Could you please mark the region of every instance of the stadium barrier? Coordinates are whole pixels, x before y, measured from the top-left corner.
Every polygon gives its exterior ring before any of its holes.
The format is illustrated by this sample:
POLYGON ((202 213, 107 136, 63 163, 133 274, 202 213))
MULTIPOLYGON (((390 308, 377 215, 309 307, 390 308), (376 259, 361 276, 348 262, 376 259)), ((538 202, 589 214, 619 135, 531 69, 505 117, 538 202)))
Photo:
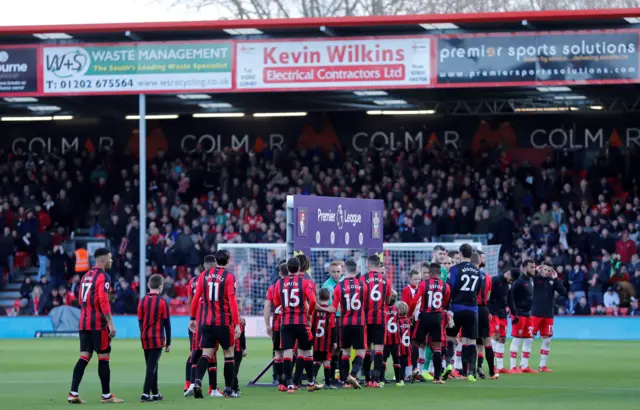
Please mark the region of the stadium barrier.
MULTIPOLYGON (((573 340, 617 340, 640 341, 640 319, 633 317, 556 317, 554 331, 556 339, 573 340)), ((32 338, 39 332, 54 332, 50 317, 0 317, 0 339, 23 339, 32 338)), ((117 330, 117 337, 123 339, 140 337, 137 316, 114 316, 114 320, 117 330)), ((262 316, 246 316, 247 325, 245 331, 247 337, 267 337, 262 316)), ((187 338, 189 316, 174 316, 171 318, 173 338, 187 338)))

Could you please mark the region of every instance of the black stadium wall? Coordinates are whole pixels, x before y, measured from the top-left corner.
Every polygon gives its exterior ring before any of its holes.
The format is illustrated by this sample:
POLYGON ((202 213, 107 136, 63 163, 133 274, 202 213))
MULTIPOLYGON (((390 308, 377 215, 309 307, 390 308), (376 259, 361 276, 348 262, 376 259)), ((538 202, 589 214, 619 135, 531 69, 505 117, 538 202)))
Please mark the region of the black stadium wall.
MULTIPOLYGON (((147 145, 150 157, 159 149, 175 153, 192 152, 199 148, 207 152, 231 149, 258 152, 296 147, 347 150, 357 154, 365 149, 381 150, 401 145, 414 149, 427 149, 435 145, 451 148, 476 151, 486 145, 490 147, 497 145, 516 152, 524 150, 531 153, 531 149, 582 150, 595 151, 610 148, 640 149, 640 120, 629 116, 599 115, 558 115, 491 117, 389 116, 370 116, 363 113, 339 113, 323 114, 311 113, 307 117, 293 118, 256 118, 194 119, 184 117, 176 120, 148 121, 147 145)), ((63 153, 85 149, 94 150, 108 147, 118 153, 137 153, 138 141, 138 121, 121 120, 80 119, 72 121, 0 124, 0 147, 7 152, 15 152, 19 150, 52 151, 63 153)))

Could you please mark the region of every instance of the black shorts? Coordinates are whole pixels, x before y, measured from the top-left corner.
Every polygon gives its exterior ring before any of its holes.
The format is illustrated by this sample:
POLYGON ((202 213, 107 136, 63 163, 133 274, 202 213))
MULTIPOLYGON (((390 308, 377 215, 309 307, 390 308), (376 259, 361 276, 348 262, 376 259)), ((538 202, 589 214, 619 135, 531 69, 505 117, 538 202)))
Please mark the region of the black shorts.
POLYGON ((357 350, 365 349, 367 345, 367 336, 365 326, 349 325, 343 325, 341 331, 340 330, 341 338, 340 344, 341 348, 353 348, 357 350))
POLYGON ((230 326, 217 326, 201 325, 199 333, 200 335, 200 347, 203 349, 217 349, 219 345, 223 350, 227 350, 235 344, 235 338, 234 329, 230 326))
POLYGON ((447 328, 447 336, 452 337, 456 337, 462 328, 462 337, 472 339, 478 339, 478 317, 477 312, 469 310, 461 310, 454 313, 454 320, 455 324, 453 328, 447 328))
POLYGON ((313 354, 313 358, 314 362, 319 362, 330 361, 332 356, 331 352, 326 352, 314 350, 313 354))
POLYGON ((280 351, 281 349, 281 334, 279 330, 277 331, 273 331, 272 341, 273 345, 273 350, 276 351, 280 351))
POLYGON ((380 325, 376 324, 366 325, 367 339, 367 344, 369 345, 373 344, 374 345, 384 345, 385 339, 385 326, 380 324, 380 325))
POLYGON ((433 312, 431 313, 421 312, 417 322, 415 328, 412 338, 414 340, 419 344, 425 344, 426 342, 427 336, 430 336, 432 341, 440 342, 442 338, 442 325, 443 317, 441 312, 433 312))
POLYGON ((481 339, 488 338, 491 336, 491 315, 488 307, 482 306, 478 306, 478 343, 482 344, 483 343, 481 339))
POLYGON ((90 353, 95 352, 98 354, 108 354, 111 350, 109 330, 79 330, 80 347, 80 351, 90 353))
POLYGON ((298 350, 312 350, 312 337, 309 326, 301 324, 296 325, 283 325, 280 332, 281 344, 281 350, 286 350, 293 349, 296 341, 298 350))

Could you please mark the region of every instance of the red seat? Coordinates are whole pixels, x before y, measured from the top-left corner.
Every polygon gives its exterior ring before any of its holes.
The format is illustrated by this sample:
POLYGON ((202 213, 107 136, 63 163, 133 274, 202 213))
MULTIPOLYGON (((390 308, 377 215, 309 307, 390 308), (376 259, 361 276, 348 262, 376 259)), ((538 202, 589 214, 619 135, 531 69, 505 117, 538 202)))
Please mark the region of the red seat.
POLYGON ((619 310, 619 314, 622 316, 626 316, 628 312, 628 308, 620 308, 619 310))
POLYGON ((29 255, 27 252, 16 252, 14 260, 14 267, 17 269, 25 269, 31 266, 31 263, 29 255))
POLYGON ((605 312, 607 316, 611 316, 614 315, 614 308, 610 307, 606 308, 605 307, 605 312))
POLYGON ((591 307, 591 313, 593 316, 596 312, 596 307, 591 307))

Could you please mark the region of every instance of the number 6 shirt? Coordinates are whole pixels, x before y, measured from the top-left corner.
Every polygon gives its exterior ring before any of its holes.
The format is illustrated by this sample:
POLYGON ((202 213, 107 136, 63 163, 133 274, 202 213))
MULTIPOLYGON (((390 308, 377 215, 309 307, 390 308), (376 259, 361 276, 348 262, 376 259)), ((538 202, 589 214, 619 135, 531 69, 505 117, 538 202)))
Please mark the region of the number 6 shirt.
POLYGON ((312 285, 310 280, 305 278, 301 273, 295 275, 291 275, 278 281, 275 286, 273 294, 273 303, 276 308, 281 306, 281 325, 307 325, 308 312, 312 312, 315 310, 316 300, 312 285))

